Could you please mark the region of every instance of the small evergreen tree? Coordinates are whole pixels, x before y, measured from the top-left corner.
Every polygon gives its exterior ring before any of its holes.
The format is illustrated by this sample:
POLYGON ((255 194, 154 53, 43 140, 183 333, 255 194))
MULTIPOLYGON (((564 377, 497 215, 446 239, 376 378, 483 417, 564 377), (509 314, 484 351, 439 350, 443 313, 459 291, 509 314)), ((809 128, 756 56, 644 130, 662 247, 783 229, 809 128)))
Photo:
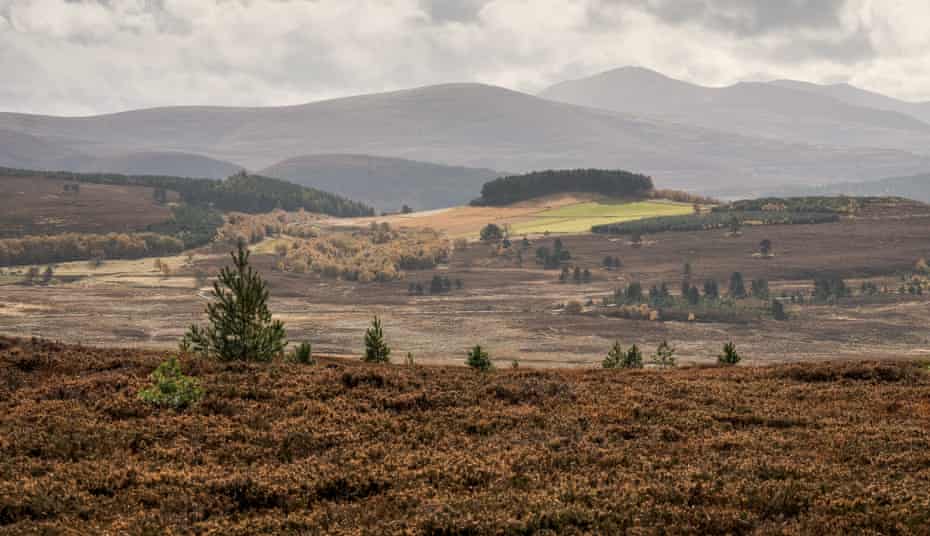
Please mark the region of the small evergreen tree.
POLYGON ((706 299, 711 300, 715 300, 719 298, 719 286, 717 280, 706 280, 704 283, 704 295, 706 299))
POLYGON ((655 364, 661 367, 673 367, 677 364, 674 355, 676 350, 668 344, 668 342, 663 340, 661 344, 658 347, 654 359, 655 364))
POLYGON ((582 274, 580 268, 576 266, 574 269, 573 274, 573 279, 574 283, 579 284, 581 283, 582 279, 582 274))
POLYGON ((741 299, 747 296, 743 277, 740 272, 733 272, 730 279, 728 294, 730 298, 737 299, 741 299))
POLYGON ((619 341, 615 341, 615 342, 609 351, 607 357, 602 362, 602 367, 606 369, 613 369, 620 368, 626 354, 622 346, 619 341))
POLYGON ((768 300, 770 296, 770 292, 769 288, 768 281, 764 279, 754 279, 751 284, 752 296, 758 299, 768 300))
POLYGON ((734 344, 732 341, 725 344, 723 350, 723 354, 718 356, 718 363, 721 364, 730 366, 735 365, 741 361, 741 356, 737 352, 734 344))
POLYGON ((582 281, 585 283, 590 283, 592 279, 592 275, 589 269, 585 268, 582 272, 582 281))
POLYGON ((771 240, 767 239, 763 239, 759 245, 759 252, 761 256, 767 257, 771 255, 772 251, 772 244, 771 240))
POLYGON ((365 354, 363 360, 369 363, 389 363, 391 350, 389 346, 385 343, 382 324, 380 318, 375 316, 370 327, 366 330, 365 339, 365 354))
POLYGON ((782 302, 778 300, 772 300, 772 314, 774 319, 780 321, 787 320, 788 317, 782 302))
POLYGON ((634 343, 626 353, 622 362, 621 368, 643 368, 643 360, 642 353, 634 343))
POLYGON ((476 345, 468 352, 468 356, 466 363, 469 367, 483 372, 491 370, 493 366, 488 353, 482 349, 481 345, 476 345))
POLYGON ((208 324, 204 327, 192 325, 181 341, 182 350, 192 350, 206 357, 212 357, 222 361, 243 360, 268 361, 281 354, 287 344, 283 322, 273 320, 267 305, 269 294, 264 279, 249 265, 249 253, 244 243, 240 241, 236 252, 232 252, 233 266, 222 269, 212 291, 213 302, 207 305, 208 324))

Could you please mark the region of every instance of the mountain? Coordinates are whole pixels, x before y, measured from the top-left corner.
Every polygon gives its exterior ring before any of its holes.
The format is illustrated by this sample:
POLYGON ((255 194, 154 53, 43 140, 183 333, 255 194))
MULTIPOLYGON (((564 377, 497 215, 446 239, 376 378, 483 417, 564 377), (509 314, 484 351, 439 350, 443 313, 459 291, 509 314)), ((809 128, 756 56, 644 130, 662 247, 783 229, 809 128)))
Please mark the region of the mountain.
POLYGON ((502 175, 494 170, 443 165, 404 159, 352 154, 325 154, 295 157, 278 163, 261 171, 263 175, 281 178, 301 185, 329 191, 364 202, 382 211, 398 210, 405 204, 417 210, 433 209, 461 205, 475 197, 484 183, 502 175))
POLYGON ((930 154, 930 124, 913 115, 887 106, 883 108, 871 106, 880 100, 880 96, 856 98, 850 93, 837 88, 836 93, 848 93, 843 99, 826 91, 812 91, 801 83, 794 84, 785 82, 767 83, 744 82, 721 88, 707 87, 675 80, 647 69, 626 67, 585 78, 557 84, 543 91, 539 96, 556 101, 628 113, 632 113, 747 135, 807 144, 860 147, 879 147, 930 154))
POLYGON ((865 90, 845 83, 841 84, 822 85, 813 83, 790 80, 776 80, 769 83, 773 85, 827 96, 851 105, 890 111, 908 115, 930 124, 930 102, 908 102, 877 93, 865 90))
MULTIPOLYGON (((450 84, 316 102, 297 106, 265 108, 180 107, 140 110, 100 116, 69 118, 5 113, 0 115, 0 129, 39 139, 76 153, 102 158, 124 153, 177 151, 241 164, 249 169, 262 169, 298 155, 353 153, 518 172, 552 168, 610 168, 642 172, 654 177, 660 186, 702 190, 740 185, 824 182, 913 174, 930 171, 930 159, 901 150, 839 147, 783 141, 598 109, 562 103, 492 86, 477 84, 450 84)), ((911 118, 866 109, 897 125, 898 130, 917 137, 930 127, 911 118)), ((476 195, 473 186, 462 186, 462 195, 476 195)), ((808 93, 794 91, 798 96, 811 97, 808 93)))
POLYGON ((228 177, 240 171, 242 167, 231 163, 199 155, 186 153, 166 151, 151 151, 122 154, 117 156, 96 158, 88 157, 78 161, 74 167, 83 172, 102 172, 132 175, 181 176, 220 179, 228 177))
POLYGON ((912 176, 888 178, 877 180, 858 182, 846 182, 827 185, 786 187, 771 193, 781 196, 787 195, 794 196, 819 195, 883 196, 903 197, 923 202, 930 203, 930 173, 912 176))

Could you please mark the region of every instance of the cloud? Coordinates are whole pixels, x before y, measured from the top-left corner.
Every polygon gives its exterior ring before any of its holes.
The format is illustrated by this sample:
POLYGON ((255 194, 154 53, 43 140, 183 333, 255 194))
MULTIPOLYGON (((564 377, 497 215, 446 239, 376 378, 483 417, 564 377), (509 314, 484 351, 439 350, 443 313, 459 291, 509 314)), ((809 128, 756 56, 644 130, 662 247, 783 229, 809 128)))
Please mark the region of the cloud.
POLYGON ((452 81, 480 81, 532 92, 563 79, 586 75, 624 65, 641 65, 698 83, 721 85, 748 78, 795 78, 827 82, 848 81, 906 98, 930 98, 930 35, 924 28, 930 9, 925 0, 627 0, 0 0, 0 64, 10 76, 0 90, 0 109, 61 114, 99 113, 139 107, 178 104, 273 105, 452 81))

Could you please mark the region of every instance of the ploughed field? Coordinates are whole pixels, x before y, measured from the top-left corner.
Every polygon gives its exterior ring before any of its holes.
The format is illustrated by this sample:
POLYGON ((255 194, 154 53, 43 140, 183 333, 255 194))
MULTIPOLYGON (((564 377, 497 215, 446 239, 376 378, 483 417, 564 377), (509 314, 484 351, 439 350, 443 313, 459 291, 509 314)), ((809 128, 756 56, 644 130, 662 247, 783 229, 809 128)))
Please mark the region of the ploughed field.
MULTIPOLYGON (((349 356, 361 356, 364 331, 375 313, 383 317, 386 337, 399 361, 409 351, 422 363, 463 363, 467 349, 480 342, 500 367, 517 360, 524 366, 598 366, 614 340, 639 345, 648 357, 663 339, 676 348, 679 363, 713 363, 725 342, 733 340, 744 359, 751 364, 828 359, 930 359, 930 295, 899 294, 901 275, 912 270, 917 259, 930 257, 930 211, 923 205, 884 208, 828 225, 745 226, 741 236, 731 237, 723 230, 646 235, 643 247, 633 247, 628 238, 586 234, 560 237, 572 256, 571 263, 593 272, 590 284, 558 283, 559 270, 543 270, 533 257, 537 247, 553 247, 553 238, 532 237, 521 268, 514 258, 493 254, 487 245, 475 243, 454 252, 449 263, 433 269, 407 271, 403 281, 362 283, 275 271, 275 248, 269 243, 258 246, 252 260, 269 281, 272 311, 286 323, 291 341, 310 341, 319 352, 349 356), (815 276, 842 276, 854 290, 867 281, 891 292, 840 299, 837 304, 785 304, 789 319, 778 322, 765 313, 730 322, 699 316, 693 321, 654 321, 617 318, 601 307, 586 307, 582 315, 567 314, 558 305, 573 301, 598 303, 617 289, 639 280, 645 288, 664 282, 677 294, 685 261, 691 263, 695 284, 715 278, 725 293, 729 274, 740 270, 747 284, 758 277, 768 280, 773 296, 811 289, 815 276), (462 281, 463 288, 440 294, 409 295, 411 282, 428 289, 434 275, 462 281), (770 239, 776 256, 769 258, 754 256, 762 239, 770 239), (618 256, 624 264, 618 271, 602 268, 604 256, 618 256)), ((0 276, 0 333, 42 337, 85 344, 173 349, 188 325, 201 321, 210 281, 197 274, 213 274, 229 260, 224 251, 161 259, 170 269, 162 270, 151 260, 61 264, 51 284, 22 285, 22 273, 7 269, 0 276)))
POLYGON ((930 526, 930 375, 920 364, 896 362, 858 362, 642 371, 502 369, 485 374, 458 367, 371 366, 331 358, 312 366, 276 362, 266 365, 227 364, 182 358, 184 371, 200 378, 206 394, 201 403, 181 412, 153 409, 136 398, 165 352, 92 348, 0 338, 0 534, 52 533, 359 534, 621 534, 927 534, 930 526))
MULTIPOLYGON (((153 189, 147 187, 81 183, 48 178, 3 176, 0 180, 0 238, 17 238, 27 235, 41 235, 65 233, 99 233, 143 231, 150 225, 164 222, 171 217, 170 207, 158 205, 155 201, 153 189), (79 194, 66 191, 66 186, 79 188, 79 194)), ((170 193, 169 200, 176 198, 176 194, 170 193)))

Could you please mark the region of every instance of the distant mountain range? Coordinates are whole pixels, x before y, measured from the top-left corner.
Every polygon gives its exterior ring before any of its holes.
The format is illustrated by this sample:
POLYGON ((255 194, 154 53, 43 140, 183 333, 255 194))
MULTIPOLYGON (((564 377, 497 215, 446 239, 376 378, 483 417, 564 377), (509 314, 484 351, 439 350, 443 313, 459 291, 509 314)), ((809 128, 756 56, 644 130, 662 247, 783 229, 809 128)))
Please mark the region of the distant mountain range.
POLYGON ((678 81, 644 69, 624 68, 581 80, 561 83, 536 96, 480 84, 450 84, 316 102, 297 106, 261 108, 188 107, 158 108, 79 118, 0 113, 0 165, 29 168, 220 177, 242 167, 366 201, 382 209, 396 209, 403 202, 423 209, 475 198, 482 183, 500 170, 514 173, 551 168, 612 168, 641 172, 654 177, 659 186, 718 192, 750 187, 767 190, 786 184, 826 184, 930 172, 930 124, 925 105, 908 103, 846 86, 819 86, 788 81, 740 84, 726 88, 708 88, 678 81))
POLYGON ((893 149, 927 153, 930 137, 930 105, 908 103, 845 85, 827 86, 784 80, 767 83, 746 82, 720 88, 706 87, 676 80, 646 69, 629 67, 613 70, 583 79, 559 83, 543 91, 540 96, 557 101, 652 117, 747 135, 805 144, 893 149))
POLYGON ((328 155, 310 155, 289 159, 262 170, 261 174, 285 179, 299 184, 333 192, 369 204, 382 211, 397 211, 405 204, 416 210, 432 209, 466 204, 477 195, 484 183, 498 177, 501 173, 489 169, 448 166, 402 159, 349 154, 332 154, 328 155))

